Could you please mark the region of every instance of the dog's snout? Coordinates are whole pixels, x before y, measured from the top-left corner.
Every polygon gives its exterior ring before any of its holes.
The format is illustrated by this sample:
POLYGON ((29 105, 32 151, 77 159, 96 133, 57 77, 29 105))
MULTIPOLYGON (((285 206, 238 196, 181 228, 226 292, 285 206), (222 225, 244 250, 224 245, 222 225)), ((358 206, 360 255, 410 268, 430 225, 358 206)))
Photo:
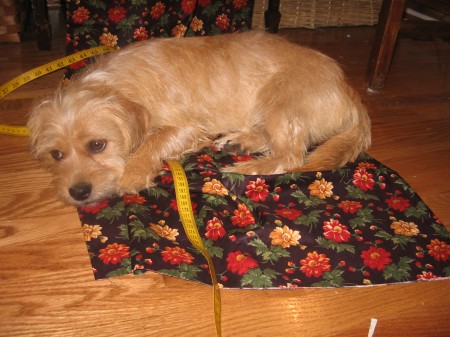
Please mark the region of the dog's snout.
POLYGON ((75 200, 80 201, 86 200, 89 196, 92 190, 92 186, 90 183, 82 182, 76 184, 69 188, 69 193, 75 200))

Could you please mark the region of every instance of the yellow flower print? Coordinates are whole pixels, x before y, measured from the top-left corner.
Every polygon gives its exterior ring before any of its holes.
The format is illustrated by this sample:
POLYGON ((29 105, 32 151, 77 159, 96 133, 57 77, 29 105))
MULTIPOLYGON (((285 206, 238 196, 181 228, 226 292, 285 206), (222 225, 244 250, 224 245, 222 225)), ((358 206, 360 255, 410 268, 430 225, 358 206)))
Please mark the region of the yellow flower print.
POLYGON ((165 221, 161 220, 163 221, 159 221, 159 224, 150 223, 150 226, 152 230, 156 232, 157 235, 168 240, 172 241, 176 241, 176 236, 180 235, 179 234, 177 229, 173 229, 166 225, 165 226, 165 221))
POLYGON ((391 229, 393 229, 395 233, 395 234, 407 236, 415 236, 419 234, 420 232, 417 225, 412 222, 407 222, 400 220, 396 221, 394 221, 391 225, 391 229))
POLYGON ((331 182, 328 182, 323 178, 319 180, 316 180, 311 184, 308 187, 312 196, 316 196, 321 199, 324 199, 333 195, 332 188, 333 190, 333 186, 331 182))
POLYGON ((215 179, 212 179, 212 181, 207 182, 203 185, 202 190, 203 193, 218 195, 223 196, 228 195, 228 190, 223 186, 221 182, 215 179))
POLYGON ((84 235, 85 241, 91 241, 91 239, 95 239, 99 237, 102 233, 101 231, 102 227, 98 225, 90 225, 84 224, 82 228, 82 230, 84 235))
POLYGON ((284 225, 281 229, 281 227, 277 227, 271 232, 269 236, 272 240, 271 244, 280 246, 283 248, 288 248, 291 246, 295 246, 299 244, 298 240, 301 238, 300 233, 299 231, 291 230, 288 226, 284 225))
POLYGON ((173 28, 171 32, 174 37, 182 37, 184 36, 187 29, 188 28, 184 25, 180 23, 173 28))

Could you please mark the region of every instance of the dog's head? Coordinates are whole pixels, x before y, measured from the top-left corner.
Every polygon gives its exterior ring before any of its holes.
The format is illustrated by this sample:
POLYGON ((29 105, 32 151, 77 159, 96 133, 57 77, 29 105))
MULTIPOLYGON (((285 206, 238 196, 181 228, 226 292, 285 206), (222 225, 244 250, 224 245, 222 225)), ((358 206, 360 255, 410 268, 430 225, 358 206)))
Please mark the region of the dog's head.
POLYGON ((43 101, 35 107, 31 114, 28 124, 31 151, 54 176, 54 181, 58 194, 65 202, 78 206, 94 204, 113 195, 118 192, 118 182, 124 171, 127 158, 136 148, 142 140, 145 127, 142 110, 138 105, 122 97, 120 93, 100 84, 82 84, 75 82, 66 88, 58 89, 52 98, 43 101))

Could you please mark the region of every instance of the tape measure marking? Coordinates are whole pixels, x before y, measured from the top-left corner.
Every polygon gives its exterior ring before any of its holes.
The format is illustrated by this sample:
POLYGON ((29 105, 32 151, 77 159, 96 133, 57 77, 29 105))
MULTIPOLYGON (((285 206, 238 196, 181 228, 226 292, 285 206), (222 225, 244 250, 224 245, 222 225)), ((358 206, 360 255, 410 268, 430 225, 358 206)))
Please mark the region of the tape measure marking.
POLYGON ((176 198, 178 210, 183 227, 190 242, 203 254, 207 261, 211 277, 213 287, 214 305, 214 312, 217 336, 221 336, 221 302, 220 291, 214 265, 211 256, 204 245, 199 233, 197 227, 193 213, 192 205, 190 197, 189 188, 187 178, 184 170, 180 163, 174 160, 166 160, 173 174, 176 198))
MULTIPOLYGON (((0 100, 4 97, 21 86, 35 79, 50 73, 87 58, 114 51, 115 47, 105 46, 99 46, 70 55, 56 60, 33 69, 15 78, 0 86, 0 100)), ((0 134, 3 134, 15 136, 27 136, 28 132, 25 127, 19 127, 0 124, 0 134)))

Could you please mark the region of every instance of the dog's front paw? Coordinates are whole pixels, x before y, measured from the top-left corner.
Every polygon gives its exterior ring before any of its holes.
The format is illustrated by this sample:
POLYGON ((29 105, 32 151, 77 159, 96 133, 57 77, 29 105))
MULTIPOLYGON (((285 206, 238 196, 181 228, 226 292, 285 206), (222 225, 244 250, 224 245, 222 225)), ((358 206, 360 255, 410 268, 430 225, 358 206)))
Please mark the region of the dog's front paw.
POLYGON ((135 170, 128 169, 121 178, 119 182, 119 192, 121 195, 126 194, 138 194, 141 190, 147 189, 155 185, 154 181, 153 181, 156 176, 156 174, 149 173, 148 171, 142 172, 135 170))

